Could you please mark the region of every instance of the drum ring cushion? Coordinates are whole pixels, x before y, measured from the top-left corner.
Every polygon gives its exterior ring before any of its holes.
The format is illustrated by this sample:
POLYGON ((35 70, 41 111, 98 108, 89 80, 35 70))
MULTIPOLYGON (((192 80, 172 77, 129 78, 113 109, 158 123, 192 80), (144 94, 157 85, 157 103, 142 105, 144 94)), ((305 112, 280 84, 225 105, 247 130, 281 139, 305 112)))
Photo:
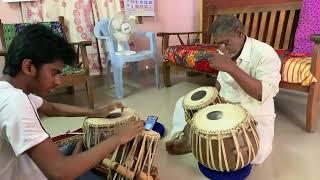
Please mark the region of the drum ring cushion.
POLYGON ((200 163, 198 163, 200 171, 208 178, 212 180, 243 180, 248 177, 251 171, 252 167, 252 165, 250 164, 241 169, 237 170, 238 171, 223 172, 210 169, 206 167, 200 163))
POLYGON ((161 137, 162 138, 165 132, 165 128, 164 127, 161 123, 157 122, 156 122, 153 128, 153 130, 159 133, 161 137))

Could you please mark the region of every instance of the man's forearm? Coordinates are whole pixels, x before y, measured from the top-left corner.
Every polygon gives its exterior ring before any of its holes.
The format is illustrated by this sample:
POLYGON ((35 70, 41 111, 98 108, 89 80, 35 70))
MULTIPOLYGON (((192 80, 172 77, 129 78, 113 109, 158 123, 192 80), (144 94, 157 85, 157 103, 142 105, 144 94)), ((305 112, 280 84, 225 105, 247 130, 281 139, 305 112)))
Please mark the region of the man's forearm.
POLYGON ((47 139, 27 151, 28 154, 46 176, 50 179, 74 179, 84 173, 91 169, 114 151, 120 143, 121 140, 119 136, 113 136, 98 144, 94 147, 86 151, 70 156, 64 156, 60 153, 55 145, 50 138, 47 139))
POLYGON ((94 110, 92 109, 81 107, 73 106, 64 104, 56 103, 50 103, 50 108, 44 112, 46 115, 51 116, 89 116, 94 114, 94 110))
POLYGON ((247 94, 259 101, 261 101, 262 97, 262 83, 258 80, 254 78, 247 74, 247 73, 237 66, 234 66, 230 72, 228 72, 229 75, 233 77, 233 78, 241 87, 247 94))
POLYGON ((215 88, 219 91, 220 91, 221 87, 220 83, 216 80, 215 84, 215 88))
POLYGON ((60 166, 66 166, 70 169, 62 168, 66 170, 62 173, 62 176, 66 175, 73 178, 75 177, 82 172, 84 172, 88 171, 97 165, 101 160, 101 159, 105 158, 114 151, 119 144, 119 140, 114 137, 112 137, 107 140, 102 142, 95 147, 93 148, 78 154, 73 154, 75 155, 65 157, 60 166))

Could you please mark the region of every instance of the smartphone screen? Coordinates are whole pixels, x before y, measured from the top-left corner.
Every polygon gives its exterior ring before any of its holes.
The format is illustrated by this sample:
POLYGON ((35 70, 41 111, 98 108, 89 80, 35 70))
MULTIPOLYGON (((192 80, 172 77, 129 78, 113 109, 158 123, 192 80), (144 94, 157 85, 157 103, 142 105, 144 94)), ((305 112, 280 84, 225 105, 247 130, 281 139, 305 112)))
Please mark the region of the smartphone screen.
POLYGON ((158 118, 157 116, 148 116, 148 117, 145 123, 145 129, 148 130, 152 130, 158 118))

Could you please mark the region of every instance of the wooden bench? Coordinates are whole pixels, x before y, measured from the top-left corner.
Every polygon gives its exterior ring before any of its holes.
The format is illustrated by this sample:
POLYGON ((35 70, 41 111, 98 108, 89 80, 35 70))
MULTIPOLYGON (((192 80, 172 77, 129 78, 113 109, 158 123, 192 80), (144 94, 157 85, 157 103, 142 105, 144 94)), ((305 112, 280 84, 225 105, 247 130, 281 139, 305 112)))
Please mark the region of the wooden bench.
MULTIPOLYGON (((169 41, 172 36, 176 36, 181 44, 191 45, 198 41, 198 37, 202 37, 202 43, 210 43, 211 37, 207 31, 209 26, 215 19, 218 15, 227 14, 231 14, 239 18, 241 22, 245 25, 245 30, 248 36, 269 44, 276 50, 292 50, 293 46, 294 36, 298 23, 301 6, 301 1, 288 3, 283 3, 264 5, 245 7, 222 9, 217 9, 215 10, 208 0, 203 0, 203 6, 201 27, 202 31, 198 32, 163 33, 162 31, 156 35, 162 37, 162 53, 169 47, 169 41), (195 37, 193 41, 191 37, 195 37)), ((280 86, 281 88, 308 93, 306 120, 306 130, 309 132, 313 131, 316 125, 317 112, 319 101, 319 82, 315 82, 308 86, 303 86, 299 84, 289 83, 281 81, 280 86)), ((320 80, 320 35, 312 35, 311 39, 314 43, 314 47, 312 55, 311 72, 316 79, 320 80)), ((193 69, 187 68, 173 63, 169 61, 164 61, 163 66, 163 74, 165 86, 167 87, 171 86, 170 77, 170 67, 181 67, 190 71, 194 71, 193 69)))

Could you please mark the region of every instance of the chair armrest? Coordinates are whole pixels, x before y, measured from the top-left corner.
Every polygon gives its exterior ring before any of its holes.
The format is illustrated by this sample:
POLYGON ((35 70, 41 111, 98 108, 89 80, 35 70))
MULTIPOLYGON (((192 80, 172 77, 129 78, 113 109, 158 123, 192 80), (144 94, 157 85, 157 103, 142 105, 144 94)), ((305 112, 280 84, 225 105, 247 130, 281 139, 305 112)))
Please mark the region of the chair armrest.
POLYGON ((86 73, 89 74, 89 60, 87 55, 87 51, 86 47, 92 45, 92 42, 90 41, 82 41, 80 42, 76 42, 70 43, 71 45, 78 46, 78 52, 81 54, 82 62, 78 64, 78 66, 82 66, 80 65, 83 64, 83 67, 86 73))
POLYGON ((155 33, 153 32, 139 32, 138 34, 141 36, 145 36, 149 39, 150 49, 155 55, 157 53, 157 49, 156 42, 155 33))
POLYGON ((82 41, 80 42, 75 42, 69 43, 72 45, 85 46, 91 46, 92 44, 92 42, 90 41, 82 41))
POLYGON ((1 49, 0 52, 0 56, 6 56, 7 54, 7 50, 5 50, 1 49))

